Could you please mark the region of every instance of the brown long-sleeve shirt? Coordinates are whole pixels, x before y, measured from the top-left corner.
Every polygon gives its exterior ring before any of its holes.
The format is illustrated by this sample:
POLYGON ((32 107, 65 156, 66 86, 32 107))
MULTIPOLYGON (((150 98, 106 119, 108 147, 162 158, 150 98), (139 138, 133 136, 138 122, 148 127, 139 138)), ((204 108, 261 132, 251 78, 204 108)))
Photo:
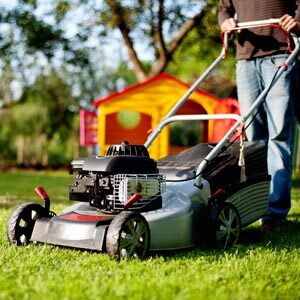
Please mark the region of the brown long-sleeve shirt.
MULTIPOLYGON (((295 16, 296 20, 300 21, 300 0, 220 0, 218 19, 220 26, 227 18, 235 18, 239 22, 255 21, 273 18, 279 18, 285 14, 295 16)), ((252 29, 243 30, 238 35, 237 51, 236 55, 237 59, 250 59, 256 57, 262 57, 286 52, 287 50, 286 36, 279 29, 272 27, 264 27, 252 29)))

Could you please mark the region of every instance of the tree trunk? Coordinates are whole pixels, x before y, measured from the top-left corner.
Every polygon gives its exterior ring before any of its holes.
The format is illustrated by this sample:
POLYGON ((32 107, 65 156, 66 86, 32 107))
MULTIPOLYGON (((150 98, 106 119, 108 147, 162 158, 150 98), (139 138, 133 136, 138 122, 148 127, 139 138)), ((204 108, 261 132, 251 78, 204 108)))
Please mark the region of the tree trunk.
POLYGON ((20 165, 24 164, 24 153, 25 143, 25 139, 23 135, 19 135, 21 136, 18 136, 17 141, 17 164, 20 165))

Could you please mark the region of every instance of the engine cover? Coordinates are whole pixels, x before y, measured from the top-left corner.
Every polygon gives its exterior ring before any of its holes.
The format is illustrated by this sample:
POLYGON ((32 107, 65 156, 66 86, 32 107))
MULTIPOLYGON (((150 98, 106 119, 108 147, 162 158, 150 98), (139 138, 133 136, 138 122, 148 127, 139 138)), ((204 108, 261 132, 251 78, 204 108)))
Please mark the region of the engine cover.
POLYGON ((158 172, 156 161, 148 157, 117 155, 119 156, 105 156, 101 157, 97 156, 89 157, 83 161, 82 170, 83 171, 102 172, 114 174, 153 174, 158 172))
POLYGON ((159 174, 156 161, 150 158, 147 149, 142 145, 130 145, 126 142, 119 145, 114 145, 110 147, 106 156, 93 156, 83 159, 79 159, 75 160, 71 163, 73 171, 77 173, 76 177, 70 186, 69 191, 70 200, 89 202, 91 206, 112 211, 120 211, 124 209, 143 211, 147 211, 160 208, 162 204, 161 195, 165 187, 165 176, 159 174), (129 206, 129 199, 138 193, 140 198, 129 206))

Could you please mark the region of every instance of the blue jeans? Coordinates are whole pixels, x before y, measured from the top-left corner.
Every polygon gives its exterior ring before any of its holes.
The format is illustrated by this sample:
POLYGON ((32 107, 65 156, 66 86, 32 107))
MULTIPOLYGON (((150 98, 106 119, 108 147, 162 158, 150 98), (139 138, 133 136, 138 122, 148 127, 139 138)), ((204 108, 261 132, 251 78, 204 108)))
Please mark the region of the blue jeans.
MULTIPOLYGON (((278 223, 284 220, 289 211, 291 204, 291 174, 293 134, 293 99, 294 95, 293 90, 293 84, 295 77, 295 67, 290 67, 279 79, 267 95, 254 120, 246 130, 247 139, 251 141, 262 140, 268 142, 268 172, 272 176, 270 188, 269 208, 262 221, 269 220, 278 223)), ((288 55, 283 54, 249 60, 242 60, 238 61, 236 71, 239 104, 242 116, 246 113, 265 87, 270 83, 279 65, 283 63, 288 55)), ((246 125, 253 119, 250 117, 246 125)))

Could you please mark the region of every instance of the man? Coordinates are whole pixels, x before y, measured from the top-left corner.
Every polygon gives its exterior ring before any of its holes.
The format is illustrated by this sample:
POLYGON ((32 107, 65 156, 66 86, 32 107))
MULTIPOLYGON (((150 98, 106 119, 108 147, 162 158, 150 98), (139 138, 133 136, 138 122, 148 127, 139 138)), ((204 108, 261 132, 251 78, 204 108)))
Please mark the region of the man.
MULTIPOLYGON (((290 196, 291 192, 291 154, 293 138, 293 92, 295 76, 295 65, 286 70, 267 95, 254 120, 246 130, 247 140, 264 140, 268 142, 268 171, 272 177, 271 181, 269 205, 268 211, 262 219, 261 230, 266 231, 280 227, 289 211, 291 204, 290 196)), ((286 38, 282 31, 273 27, 262 27, 243 30, 238 34, 237 51, 236 55, 237 59, 236 74, 239 104, 242 116, 246 113, 262 91, 271 81, 278 68, 286 59, 288 55, 286 38)), ((229 32, 235 27, 237 22, 242 22, 262 20, 273 18, 280 18, 279 24, 285 31, 300 34, 300 0, 271 0, 267 1, 257 0, 220 0, 218 19, 222 32, 229 32)))

